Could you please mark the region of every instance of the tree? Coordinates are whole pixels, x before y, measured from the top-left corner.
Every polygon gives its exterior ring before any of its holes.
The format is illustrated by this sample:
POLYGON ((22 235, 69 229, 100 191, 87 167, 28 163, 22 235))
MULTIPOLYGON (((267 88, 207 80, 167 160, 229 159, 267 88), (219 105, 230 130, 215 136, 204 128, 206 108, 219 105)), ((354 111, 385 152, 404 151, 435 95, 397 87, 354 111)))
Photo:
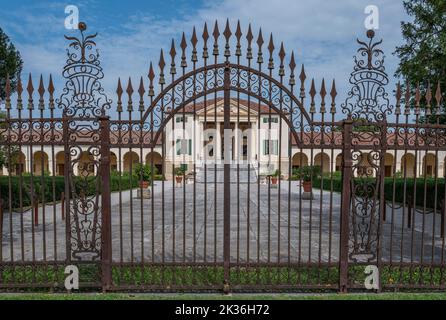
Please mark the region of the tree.
MULTIPOLYGON (((403 2, 406 13, 414 19, 410 22, 401 22, 402 35, 406 43, 398 47, 394 53, 400 60, 395 76, 404 78, 412 84, 420 84, 421 90, 425 90, 430 82, 434 96, 438 81, 440 81, 443 97, 446 87, 446 0, 407 0, 403 2)), ((442 117, 440 121, 445 122, 446 118, 442 117)))
MULTIPOLYGON (((19 52, 11 42, 8 36, 4 32, 0 27, 0 102, 5 99, 6 95, 5 89, 7 76, 10 81, 11 93, 15 92, 22 69, 23 63, 19 52)), ((0 148, 0 168, 4 167, 13 166, 17 161, 19 150, 18 146, 8 146, 2 145, 0 148)), ((4 119, 6 116, 5 112, 0 112, 0 119, 4 119)))
MULTIPOLYGON (((19 158, 20 152, 20 147, 17 145, 7 145, 3 144, 1 145, 0 146, 0 170, 4 167, 11 169, 16 165, 19 158)), ((0 125, 0 130, 4 132, 4 129, 6 129, 6 125, 3 121, 0 125)), ((6 113, 2 111, 0 111, 0 119, 5 119, 6 117, 6 113)), ((3 137, 5 136, 0 136, 0 140, 5 138, 3 137)))
POLYGON ((15 47, 10 40, 8 36, 4 32, 0 27, 0 101, 6 98, 5 89, 6 79, 9 74, 11 89, 13 93, 16 89, 18 80, 20 76, 22 70, 23 62, 21 58, 20 53, 15 47))

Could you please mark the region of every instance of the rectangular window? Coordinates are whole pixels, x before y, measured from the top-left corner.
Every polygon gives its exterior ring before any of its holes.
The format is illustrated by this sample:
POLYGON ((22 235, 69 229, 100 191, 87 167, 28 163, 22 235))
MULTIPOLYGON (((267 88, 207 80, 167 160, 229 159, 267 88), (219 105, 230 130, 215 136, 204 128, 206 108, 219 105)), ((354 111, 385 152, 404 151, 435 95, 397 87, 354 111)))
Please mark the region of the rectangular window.
POLYGON ((177 139, 176 142, 176 154, 178 155, 182 155, 186 154, 188 155, 192 155, 192 140, 190 139, 177 139))
MULTIPOLYGON (((278 118, 276 117, 271 117, 271 123, 278 123, 278 118)), ((269 123, 270 117, 263 117, 263 123, 269 123)))
POLYGON ((263 140, 263 145, 264 155, 278 155, 278 140, 263 140))
POLYGON ((185 120, 184 122, 188 123, 187 122, 187 119, 189 118, 185 117, 184 118, 181 116, 177 117, 176 118, 176 123, 180 123, 183 122, 183 119, 185 120))

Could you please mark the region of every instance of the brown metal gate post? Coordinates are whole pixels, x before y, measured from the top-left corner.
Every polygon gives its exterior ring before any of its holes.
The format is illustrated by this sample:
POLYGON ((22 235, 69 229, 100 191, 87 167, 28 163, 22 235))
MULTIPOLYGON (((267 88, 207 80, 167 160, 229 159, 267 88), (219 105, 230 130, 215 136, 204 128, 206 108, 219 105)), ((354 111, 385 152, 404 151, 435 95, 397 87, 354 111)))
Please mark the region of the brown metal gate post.
MULTIPOLYGON (((230 150, 225 145, 224 150, 224 204, 223 208, 224 212, 224 246, 223 250, 224 268, 224 292, 229 294, 230 286, 229 280, 230 274, 229 266, 230 268, 230 158, 230 150)), ((228 144, 229 139, 231 138, 228 134, 231 128, 230 123, 230 67, 227 65, 224 70, 224 143, 228 144)))
POLYGON ((101 212, 102 224, 101 228, 102 230, 101 247, 102 281, 102 287, 103 291, 109 290, 112 284, 112 272, 111 267, 112 257, 111 234, 111 208, 110 185, 110 127, 109 117, 100 117, 101 143, 101 151, 100 149, 101 156, 100 169, 102 182, 101 185, 101 212))
POLYGON ((65 221, 65 231, 66 253, 66 263, 67 265, 71 264, 72 255, 71 244, 71 215, 70 208, 71 204, 70 183, 73 178, 72 174, 73 175, 71 163, 71 159, 69 143, 70 142, 69 133, 68 129, 69 121, 66 115, 64 113, 63 120, 63 125, 64 147, 64 159, 65 167, 64 165, 65 186, 64 190, 65 198, 65 203, 64 203, 66 216, 65 221))
POLYGON ((352 157, 351 150, 352 120, 350 119, 345 120, 343 126, 343 146, 342 177, 342 190, 341 211, 340 234, 340 254, 339 267, 340 277, 339 290, 343 293, 347 292, 348 288, 348 263, 349 229, 349 217, 351 201, 351 190, 350 186, 352 177, 352 157))

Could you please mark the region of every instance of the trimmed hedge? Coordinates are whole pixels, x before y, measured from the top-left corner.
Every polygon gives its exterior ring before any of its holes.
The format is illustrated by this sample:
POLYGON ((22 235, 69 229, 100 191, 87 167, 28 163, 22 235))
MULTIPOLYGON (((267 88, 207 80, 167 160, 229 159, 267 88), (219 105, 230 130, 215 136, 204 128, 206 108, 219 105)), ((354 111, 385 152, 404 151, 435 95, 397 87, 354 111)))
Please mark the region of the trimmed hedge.
MULTIPOLYGON (((19 208, 21 202, 23 207, 27 207, 31 205, 31 184, 34 192, 41 202, 42 194, 42 178, 44 187, 43 189, 45 202, 53 202, 53 184, 52 177, 47 176, 41 177, 22 176, 22 188, 20 188, 20 177, 16 176, 2 176, 0 179, 0 198, 2 199, 4 209, 9 208, 9 196, 11 192, 11 204, 12 208, 19 208), (22 198, 20 202, 20 194, 22 198)), ((55 201, 60 200, 61 193, 64 192, 65 184, 65 177, 54 177, 55 201)))
MULTIPOLYGON (((426 204, 426 208, 434 208, 435 202, 437 210, 441 208, 445 193, 445 181, 442 177, 436 180, 432 178, 417 178, 416 181, 412 178, 396 178, 394 183, 394 178, 385 178, 384 183, 384 196, 387 201, 394 201, 397 203, 403 203, 405 200, 411 204, 413 204, 413 196, 416 195, 416 206, 422 207, 426 204), (404 189, 406 190, 405 198, 404 200, 404 189), (393 196, 395 189, 395 197, 393 196)), ((324 190, 331 190, 331 184, 334 192, 342 192, 342 179, 338 177, 334 177, 332 181, 329 177, 324 177, 322 188, 324 190)), ((367 182, 374 183, 376 180, 372 178, 355 178, 355 183, 367 182)), ((321 179, 316 177, 313 181, 313 188, 321 188, 321 179)), ((356 196, 361 196, 361 192, 359 190, 356 196)))
MULTIPOLYGON (((58 177, 46 176, 32 176, 27 175, 21 177, 22 183, 20 188, 20 177, 16 176, 0 176, 0 197, 3 201, 3 208, 9 209, 9 195, 11 191, 11 204, 12 208, 17 209, 21 206, 25 208, 31 206, 31 186, 39 202, 50 203, 54 201, 60 201, 61 193, 65 191, 65 177, 57 176, 58 177), (20 189, 21 189, 22 200, 20 202, 20 189), (42 195, 42 184, 43 186, 43 198, 42 195)), ((112 175, 110 179, 110 188, 112 192, 122 190, 126 190, 138 187, 138 180, 133 177, 131 181, 129 174, 120 177, 116 175, 112 175)), ((96 177, 85 179, 75 177, 74 181, 74 185, 78 193, 83 192, 87 195, 93 195, 96 190, 96 177)))

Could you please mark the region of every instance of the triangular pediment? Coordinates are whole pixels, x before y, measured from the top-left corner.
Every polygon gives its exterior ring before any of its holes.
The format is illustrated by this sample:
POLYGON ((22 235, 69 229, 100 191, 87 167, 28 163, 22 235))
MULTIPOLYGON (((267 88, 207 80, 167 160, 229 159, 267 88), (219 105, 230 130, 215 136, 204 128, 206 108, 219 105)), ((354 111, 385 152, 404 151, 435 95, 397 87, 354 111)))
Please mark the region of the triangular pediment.
MULTIPOLYGON (((235 99, 230 99, 231 116, 235 116, 239 115, 241 117, 247 117, 250 112, 250 116, 254 117, 258 115, 257 106, 253 103, 250 107, 248 102, 235 99)), ((202 108, 199 110, 197 110, 197 115, 202 116, 206 115, 206 117, 215 117, 216 114, 218 118, 224 116, 224 100, 222 99, 218 100, 216 104, 212 102, 205 107, 207 108, 202 108)))

